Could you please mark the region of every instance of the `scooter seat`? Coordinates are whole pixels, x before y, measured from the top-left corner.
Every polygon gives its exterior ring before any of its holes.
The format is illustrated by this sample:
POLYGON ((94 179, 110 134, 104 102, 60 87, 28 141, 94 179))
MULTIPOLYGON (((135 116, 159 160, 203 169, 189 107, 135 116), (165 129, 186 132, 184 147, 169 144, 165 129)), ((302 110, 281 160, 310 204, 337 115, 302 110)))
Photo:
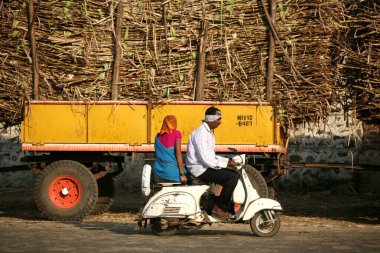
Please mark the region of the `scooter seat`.
POLYGON ((172 181, 161 178, 156 175, 154 175, 154 184, 160 187, 164 187, 177 185, 181 185, 181 183, 179 182, 172 181))
POLYGON ((178 182, 165 182, 167 183, 163 182, 161 183, 156 183, 159 185, 163 187, 171 186, 180 185, 182 184, 178 182))

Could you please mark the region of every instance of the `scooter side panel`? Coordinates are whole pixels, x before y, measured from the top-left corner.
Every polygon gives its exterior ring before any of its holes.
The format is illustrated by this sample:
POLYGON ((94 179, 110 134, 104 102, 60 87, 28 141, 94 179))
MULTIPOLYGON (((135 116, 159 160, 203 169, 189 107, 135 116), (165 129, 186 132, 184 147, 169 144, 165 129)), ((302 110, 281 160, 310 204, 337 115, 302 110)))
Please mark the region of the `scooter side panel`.
POLYGON ((186 217, 195 214, 200 211, 199 204, 198 202, 200 197, 209 187, 207 186, 179 186, 177 187, 165 187, 151 198, 144 208, 142 214, 142 218, 169 217, 186 217))
POLYGON ((256 213, 262 210, 268 210, 281 211, 283 210, 281 204, 277 201, 272 199, 264 198, 260 198, 250 203, 243 217, 243 220, 248 220, 252 218, 256 213))

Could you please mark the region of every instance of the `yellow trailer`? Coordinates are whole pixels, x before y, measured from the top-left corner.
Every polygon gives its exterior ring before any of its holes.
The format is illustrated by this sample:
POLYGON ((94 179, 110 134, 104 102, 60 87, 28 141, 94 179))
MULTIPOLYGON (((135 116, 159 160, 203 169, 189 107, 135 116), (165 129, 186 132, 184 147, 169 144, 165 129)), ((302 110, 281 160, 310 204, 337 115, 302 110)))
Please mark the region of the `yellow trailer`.
POLYGON ((277 124, 273 105, 266 103, 246 103, 230 102, 218 103, 196 102, 174 102, 166 104, 154 104, 146 102, 115 102, 109 101, 93 102, 75 102, 35 101, 26 105, 24 120, 22 124, 22 150, 27 151, 93 151, 136 152, 153 152, 153 141, 155 136, 160 129, 164 117, 169 114, 176 115, 178 123, 178 128, 183 134, 183 151, 185 151, 189 135, 201 123, 206 109, 211 106, 215 106, 222 110, 223 116, 222 124, 215 132, 218 152, 228 152, 227 147, 235 147, 241 152, 285 153, 284 141, 281 137, 279 124, 277 124))
POLYGON ((47 217, 54 220, 79 220, 89 213, 100 213, 106 211, 112 203, 114 190, 112 177, 121 171, 124 154, 132 154, 136 152, 153 153, 155 136, 160 130, 163 118, 169 114, 176 115, 178 123, 178 129, 183 134, 182 152, 186 152, 186 145, 190 133, 200 125, 206 109, 211 106, 219 107, 223 116, 222 123, 215 131, 216 151, 220 153, 228 153, 230 147, 235 148, 237 152, 246 154, 250 165, 260 169, 260 173, 253 168, 249 169, 253 182, 259 189, 261 195, 271 195, 272 187, 267 187, 283 170, 283 156, 287 153, 283 132, 277 122, 276 109, 271 103, 225 102, 182 102, 156 103, 137 101, 32 101, 24 107, 24 119, 21 126, 22 149, 28 153, 29 166, 39 175, 36 181, 36 197, 38 206, 47 217), (115 169, 111 164, 119 164, 115 169))

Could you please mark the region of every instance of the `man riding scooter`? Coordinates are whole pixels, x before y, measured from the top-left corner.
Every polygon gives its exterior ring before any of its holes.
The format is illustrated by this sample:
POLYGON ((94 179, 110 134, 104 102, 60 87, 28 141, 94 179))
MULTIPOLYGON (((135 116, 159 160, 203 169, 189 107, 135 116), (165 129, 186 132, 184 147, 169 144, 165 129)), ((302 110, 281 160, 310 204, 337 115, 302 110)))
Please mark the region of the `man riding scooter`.
POLYGON ((186 157, 186 166, 189 172, 194 176, 206 182, 212 182, 220 185, 223 187, 221 193, 216 199, 216 203, 212 210, 212 215, 216 216, 220 218, 229 219, 233 218, 232 214, 228 212, 231 197, 236 186, 239 178, 238 174, 234 171, 226 168, 237 168, 237 163, 231 159, 219 156, 215 154, 215 138, 212 130, 215 129, 221 124, 222 116, 221 111, 217 108, 211 107, 206 110, 202 125, 192 132, 188 141, 186 157))
MULTIPOLYGON (((239 154, 230 159, 215 155, 215 140, 212 130, 220 126, 222 116, 220 110, 216 108, 210 108, 206 111, 203 124, 193 131, 189 138, 186 159, 186 165, 189 172, 200 180, 219 184, 223 186, 221 193, 216 199, 216 204, 212 209, 211 216, 208 211, 208 192, 212 186, 207 183, 184 185, 177 183, 161 183, 162 188, 150 198, 142 210, 141 215, 137 220, 140 227, 145 226, 149 223, 153 232, 158 235, 171 235, 176 233, 177 229, 198 229, 204 226, 230 219, 231 222, 250 221, 251 230, 256 236, 267 237, 274 236, 280 229, 280 220, 277 212, 282 211, 281 204, 273 199, 261 198, 252 184, 246 170, 250 168, 245 166, 245 154, 239 154), (228 212, 231 203, 236 211, 234 216, 228 212)), ((237 150, 229 149, 237 154, 237 150)))

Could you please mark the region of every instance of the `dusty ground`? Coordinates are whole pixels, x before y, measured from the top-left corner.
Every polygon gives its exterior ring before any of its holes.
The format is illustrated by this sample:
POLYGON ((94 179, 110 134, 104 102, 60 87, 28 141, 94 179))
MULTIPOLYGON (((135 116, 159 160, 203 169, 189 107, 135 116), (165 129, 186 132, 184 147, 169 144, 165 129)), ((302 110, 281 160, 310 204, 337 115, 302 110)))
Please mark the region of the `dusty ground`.
MULTIPOLYGON (((333 193, 328 191, 323 192, 311 192, 307 193, 283 192, 278 193, 277 199, 283 206, 285 210, 281 218, 283 226, 297 227, 300 226, 325 227, 355 227, 380 226, 380 194, 376 193, 356 194, 333 193)), ((45 219, 40 214, 33 201, 33 190, 22 188, 0 188, 0 216, 3 221, 7 219, 41 220, 45 219)), ((93 221, 121 223, 133 221, 137 214, 142 202, 138 192, 132 192, 118 191, 116 195, 114 203, 109 212, 102 215, 92 216, 86 217, 85 222, 95 222, 93 221)))
POLYGON ((341 226, 346 227, 358 227, 380 225, 380 194, 371 193, 363 194, 352 194, 334 193, 326 191, 327 192, 293 193, 279 193, 278 200, 283 204, 285 211, 282 220, 292 226, 310 226, 337 227, 341 226))

